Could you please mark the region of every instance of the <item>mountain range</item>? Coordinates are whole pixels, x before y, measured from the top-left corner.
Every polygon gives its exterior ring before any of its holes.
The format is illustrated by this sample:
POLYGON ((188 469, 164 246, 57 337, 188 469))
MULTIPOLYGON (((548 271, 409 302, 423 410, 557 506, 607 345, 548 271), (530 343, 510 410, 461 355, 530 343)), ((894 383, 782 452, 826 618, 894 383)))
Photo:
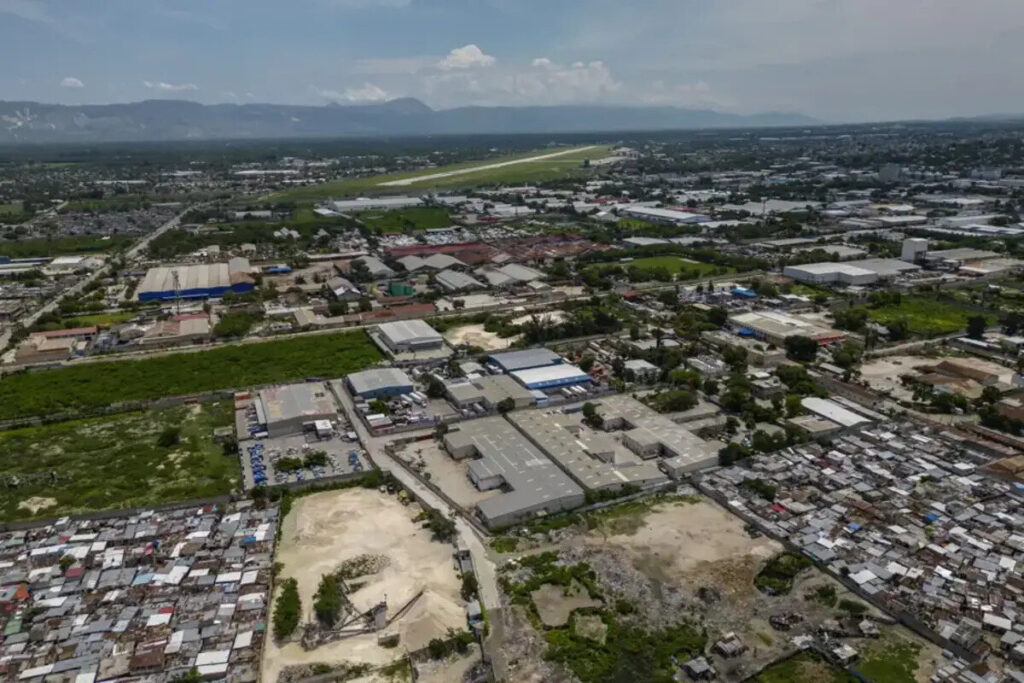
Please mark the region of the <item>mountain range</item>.
POLYGON ((0 143, 20 143, 149 141, 362 136, 547 133, 569 133, 741 127, 796 126, 818 125, 822 122, 800 114, 777 112, 749 115, 662 106, 652 107, 585 105, 502 107, 471 106, 437 110, 412 97, 371 104, 308 106, 269 104, 228 104, 206 105, 182 100, 148 100, 134 103, 91 105, 66 105, 0 101, 0 143))

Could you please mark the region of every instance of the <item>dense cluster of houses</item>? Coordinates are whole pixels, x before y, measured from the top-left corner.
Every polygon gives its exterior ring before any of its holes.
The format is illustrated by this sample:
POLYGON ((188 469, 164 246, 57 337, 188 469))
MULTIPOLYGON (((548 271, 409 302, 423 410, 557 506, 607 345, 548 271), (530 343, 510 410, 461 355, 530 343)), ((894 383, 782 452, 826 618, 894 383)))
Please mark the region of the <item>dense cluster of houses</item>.
POLYGON ((210 505, 93 520, 62 519, 44 526, 0 533, 0 679, 7 681, 61 683, 90 683, 101 680, 171 681, 190 672, 212 680, 257 681, 266 620, 278 508, 258 509, 249 501, 225 506, 210 505))
POLYGON ((764 532, 785 541, 843 579, 861 595, 894 614, 914 620, 965 657, 982 659, 993 653, 1017 664, 1024 663, 1024 538, 1024 485, 987 476, 982 469, 990 457, 969 441, 901 421, 867 426, 834 439, 830 445, 805 444, 721 469, 704 478, 701 486, 764 532))

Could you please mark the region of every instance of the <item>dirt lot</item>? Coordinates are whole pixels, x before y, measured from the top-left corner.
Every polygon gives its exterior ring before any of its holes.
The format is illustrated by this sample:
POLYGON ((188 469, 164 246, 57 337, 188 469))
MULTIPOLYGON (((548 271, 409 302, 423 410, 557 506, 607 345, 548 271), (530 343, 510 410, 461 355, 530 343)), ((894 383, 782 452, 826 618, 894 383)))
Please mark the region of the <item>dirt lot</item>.
POLYGON ((922 356, 890 356, 875 359, 863 364, 861 368, 861 377, 867 381, 874 390, 881 392, 890 392, 893 398, 899 400, 911 400, 912 392, 904 387, 899 380, 900 374, 914 374, 913 369, 918 366, 935 364, 939 359, 922 356))
POLYGON ((486 331, 483 324, 471 324, 449 328, 442 337, 451 345, 456 346, 463 344, 479 347, 487 351, 502 350, 507 348, 517 340, 517 336, 503 338, 494 333, 486 331))
POLYGON ((546 584, 531 593, 531 598, 536 606, 541 622, 546 626, 552 627, 566 625, 573 611, 577 609, 601 606, 601 601, 591 599, 584 588, 574 581, 567 589, 556 585, 546 584))
POLYGON ((460 582, 454 570, 451 546, 432 541, 428 532, 412 521, 419 510, 417 506, 403 506, 396 499, 373 490, 350 489, 315 494, 298 499, 283 525, 277 559, 283 566, 280 577, 297 579, 305 620, 312 619, 313 596, 322 575, 335 570, 346 560, 362 555, 384 556, 388 561, 382 570, 364 579, 366 583, 349 596, 358 610, 368 609, 386 596, 390 616, 422 589, 425 593, 403 617, 388 627, 401 635, 399 649, 387 649, 377 646, 377 634, 360 635, 331 643, 307 652, 296 642, 281 647, 268 640, 263 659, 263 681, 274 682, 285 667, 301 664, 355 662, 382 664, 392 661, 401 651, 421 649, 434 637, 442 636, 448 628, 463 628, 465 624, 464 604, 459 595, 460 582))

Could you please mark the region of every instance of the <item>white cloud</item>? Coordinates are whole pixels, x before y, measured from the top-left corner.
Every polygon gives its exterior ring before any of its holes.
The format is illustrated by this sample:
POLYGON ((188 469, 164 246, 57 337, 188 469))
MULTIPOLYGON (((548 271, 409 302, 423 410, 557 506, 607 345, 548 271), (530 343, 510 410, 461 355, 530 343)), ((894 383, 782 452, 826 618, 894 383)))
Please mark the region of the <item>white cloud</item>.
POLYGON ((364 83, 363 86, 356 88, 346 88, 345 93, 345 98, 350 101, 357 102, 374 102, 387 100, 389 96, 387 92, 378 86, 370 83, 364 83))
POLYGON ((168 92, 192 91, 199 90, 198 86, 192 83, 185 83, 177 84, 162 82, 143 81, 143 85, 147 88, 168 92))
POLYGON ((0 14, 7 14, 18 17, 27 21, 50 25, 54 23, 52 18, 43 5, 43 4, 34 0, 0 0, 0 14))
POLYGON ((359 87, 350 87, 340 90, 311 86, 312 90, 322 97, 332 101, 363 102, 374 102, 385 101, 391 97, 383 88, 368 82, 359 87))
POLYGON ((466 69, 493 66, 497 61, 495 57, 485 54, 476 44, 469 44, 462 47, 453 49, 438 63, 438 67, 443 70, 449 70, 466 69))
POLYGON ((558 104, 576 102, 607 102, 609 96, 622 91, 622 86, 613 76, 609 68, 600 60, 583 63, 559 64, 547 58, 536 58, 527 66, 515 66, 507 65, 487 71, 486 77, 481 77, 479 71, 470 69, 454 70, 439 70, 422 77, 421 85, 429 99, 445 104, 466 104, 467 96, 475 104, 489 105, 502 104, 558 104))
POLYGON ((59 82, 60 87, 67 88, 84 88, 84 83, 80 79, 73 77, 68 76, 63 79, 59 82))

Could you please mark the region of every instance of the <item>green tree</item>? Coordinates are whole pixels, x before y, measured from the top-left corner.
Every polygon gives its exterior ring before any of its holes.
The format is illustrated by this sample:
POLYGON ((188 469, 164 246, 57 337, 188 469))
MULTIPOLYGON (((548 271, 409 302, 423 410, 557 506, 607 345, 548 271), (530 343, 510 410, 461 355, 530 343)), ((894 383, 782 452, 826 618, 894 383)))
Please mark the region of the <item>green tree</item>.
POLYGON ((327 627, 333 627, 341 614, 342 601, 341 590, 337 577, 332 574, 324 574, 314 596, 314 611, 319 621, 327 627))
POLYGON ((273 619, 273 632, 276 639, 281 640, 291 635, 298 626, 301 612, 301 602, 297 589, 297 582, 292 577, 284 581, 281 586, 281 591, 275 603, 273 619))
POLYGON ((786 338, 785 345, 787 357, 793 360, 801 362, 813 362, 816 358, 819 346, 817 341, 809 337, 801 335, 794 335, 786 338))
POLYGON ((987 321, 985 317, 980 315, 969 316, 967 320, 967 336, 972 339, 979 340, 983 338, 987 325, 987 321))
POLYGON ((787 394, 785 401, 786 416, 790 418, 800 415, 802 411, 802 400, 800 395, 796 394, 787 394))
POLYGON ((434 376, 431 376, 427 383, 426 394, 431 398, 443 398, 446 393, 446 389, 445 385, 441 380, 434 376))
POLYGON ((202 683, 206 680, 197 667, 191 667, 186 673, 177 675, 172 679, 172 683, 202 683))
POLYGON ((173 426, 168 426, 159 434, 157 441, 157 445, 164 448, 168 448, 176 445, 180 443, 180 428, 173 426))

